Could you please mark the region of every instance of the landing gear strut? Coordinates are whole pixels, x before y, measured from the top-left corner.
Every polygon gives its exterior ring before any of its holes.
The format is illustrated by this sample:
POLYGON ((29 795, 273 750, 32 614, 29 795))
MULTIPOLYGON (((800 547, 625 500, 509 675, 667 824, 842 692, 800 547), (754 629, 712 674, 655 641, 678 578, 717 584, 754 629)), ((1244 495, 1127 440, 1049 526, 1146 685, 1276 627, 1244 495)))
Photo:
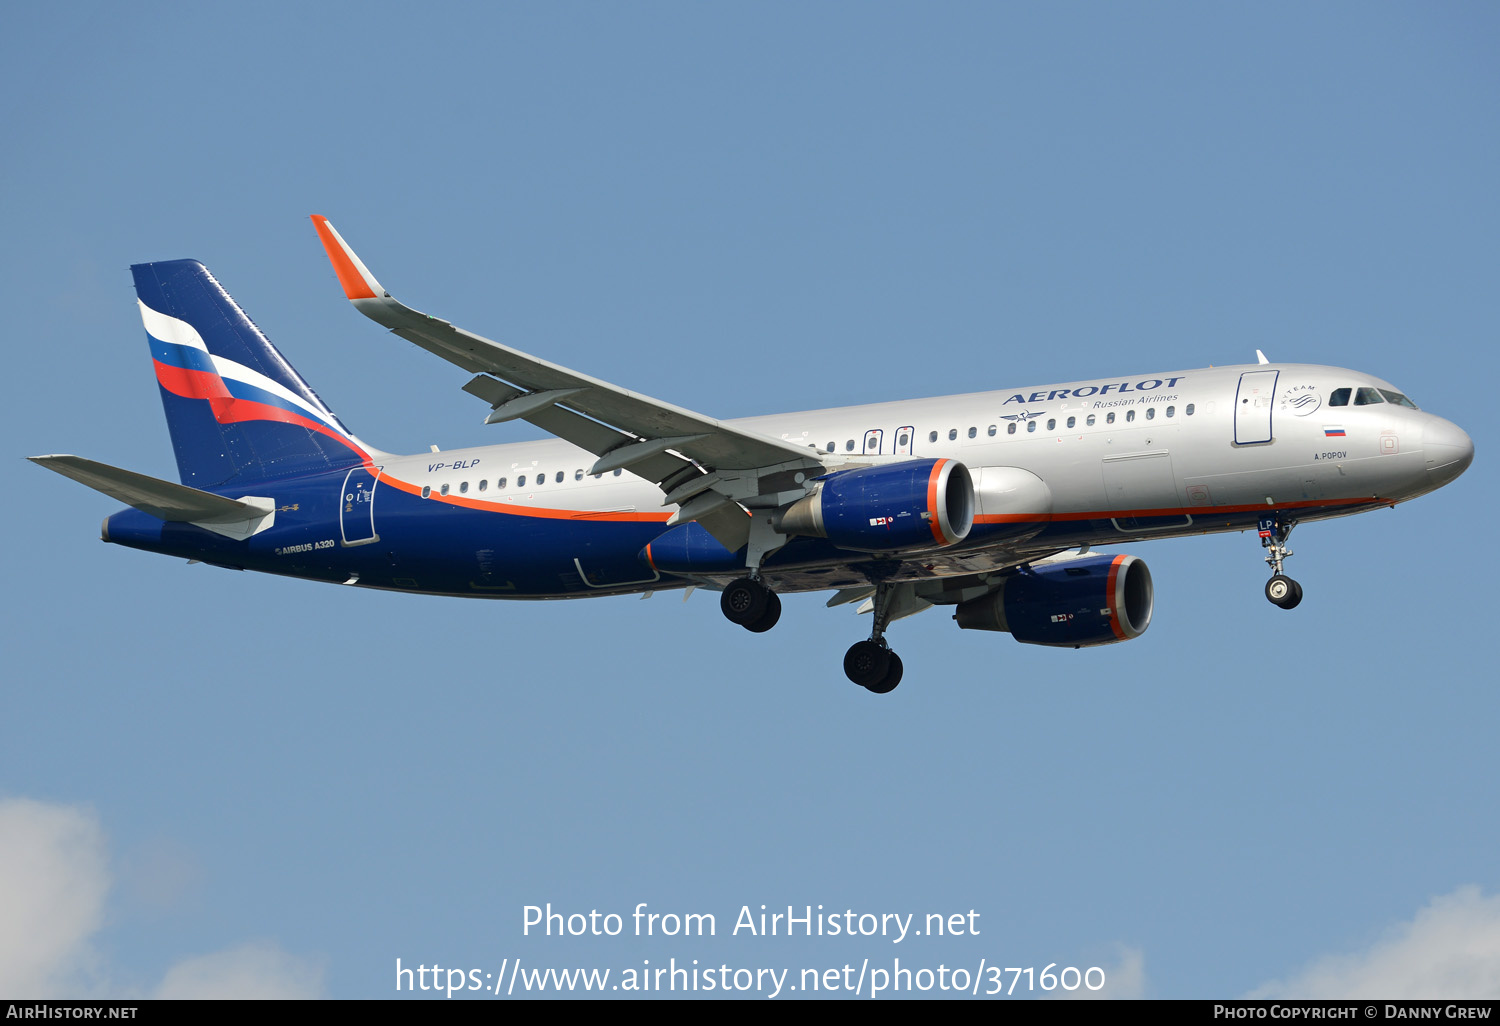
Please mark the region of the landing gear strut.
POLYGON ((1269 551, 1264 560, 1272 567, 1273 575, 1266 585, 1265 592, 1267 599, 1282 609, 1294 609, 1303 599, 1303 590, 1299 583, 1283 574, 1283 561, 1294 553, 1285 546, 1294 525, 1291 520, 1282 520, 1278 514, 1260 517, 1259 530, 1262 545, 1269 551))
POLYGON ((889 620, 895 586, 888 584, 879 584, 875 595, 874 624, 870 640, 856 642, 847 652, 844 661, 844 668, 847 678, 875 694, 886 694, 895 689, 902 679, 903 665, 898 655, 890 649, 884 638, 884 632, 889 620))
POLYGON ((747 577, 736 580, 725 588, 721 596, 721 610, 727 619, 755 633, 762 633, 771 629, 778 621, 781 614, 781 602, 778 596, 756 578, 747 577))

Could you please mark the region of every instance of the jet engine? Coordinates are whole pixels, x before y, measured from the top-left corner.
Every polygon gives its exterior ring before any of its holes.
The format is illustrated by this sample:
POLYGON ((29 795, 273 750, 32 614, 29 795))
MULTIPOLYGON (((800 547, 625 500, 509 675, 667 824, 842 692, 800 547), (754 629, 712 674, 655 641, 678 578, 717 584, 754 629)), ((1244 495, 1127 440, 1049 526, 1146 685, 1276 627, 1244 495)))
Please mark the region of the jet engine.
POLYGON ((843 549, 872 552, 941 548, 964 540, 974 520, 974 488, 966 466, 952 459, 923 459, 836 472, 819 481, 815 491, 778 512, 776 526, 782 533, 826 538, 843 549))
POLYGON ((1149 626, 1154 605, 1153 581, 1145 562, 1135 556, 1099 554, 1035 563, 1003 578, 1000 589, 958 605, 955 618, 960 628, 1009 632, 1022 643, 1079 648, 1113 643, 1139 637, 1149 626))

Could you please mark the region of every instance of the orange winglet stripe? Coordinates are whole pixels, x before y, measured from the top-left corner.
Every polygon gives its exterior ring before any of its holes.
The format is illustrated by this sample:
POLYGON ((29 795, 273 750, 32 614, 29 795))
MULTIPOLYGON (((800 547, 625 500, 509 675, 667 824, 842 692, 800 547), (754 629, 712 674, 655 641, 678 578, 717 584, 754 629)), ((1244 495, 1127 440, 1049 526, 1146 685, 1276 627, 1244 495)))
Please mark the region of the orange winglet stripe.
POLYGON ((376 298, 374 293, 328 225, 327 218, 320 215, 310 215, 312 220, 342 287, 350 300, 370 298, 376 298))

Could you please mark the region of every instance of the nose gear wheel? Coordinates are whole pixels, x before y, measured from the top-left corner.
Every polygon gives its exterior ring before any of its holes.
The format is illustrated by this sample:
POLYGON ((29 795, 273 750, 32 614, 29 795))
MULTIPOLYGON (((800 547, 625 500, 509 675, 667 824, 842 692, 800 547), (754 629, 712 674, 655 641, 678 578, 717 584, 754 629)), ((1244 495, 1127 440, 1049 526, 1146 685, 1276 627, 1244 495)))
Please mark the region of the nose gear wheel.
POLYGON ((1259 533, 1262 546, 1268 550, 1265 560, 1271 567, 1273 575, 1266 585, 1265 593, 1268 600, 1279 607, 1288 610, 1296 607, 1302 601, 1303 593, 1301 584, 1283 574, 1283 561, 1294 554, 1285 546, 1295 523, 1273 514, 1259 518, 1259 533))

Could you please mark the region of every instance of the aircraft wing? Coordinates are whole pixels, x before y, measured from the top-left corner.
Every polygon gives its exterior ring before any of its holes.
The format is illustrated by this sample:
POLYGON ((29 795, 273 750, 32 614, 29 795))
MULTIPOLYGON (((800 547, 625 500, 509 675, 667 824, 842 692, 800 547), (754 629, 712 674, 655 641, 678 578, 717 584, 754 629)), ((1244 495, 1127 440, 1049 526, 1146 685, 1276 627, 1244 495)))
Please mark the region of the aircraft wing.
POLYGON ((494 407, 486 423, 522 418, 599 456, 590 473, 624 469, 659 484, 667 495, 664 504, 684 504, 678 520, 700 520, 722 543, 734 550, 711 524, 721 520, 731 499, 751 506, 773 504, 795 471, 824 468, 817 451, 773 437, 744 430, 669 403, 644 396, 498 343, 406 306, 391 296, 325 218, 314 214, 313 221, 347 297, 360 312, 404 338, 478 376, 463 387, 494 407), (696 514, 694 509, 684 505, 697 499, 696 514))

